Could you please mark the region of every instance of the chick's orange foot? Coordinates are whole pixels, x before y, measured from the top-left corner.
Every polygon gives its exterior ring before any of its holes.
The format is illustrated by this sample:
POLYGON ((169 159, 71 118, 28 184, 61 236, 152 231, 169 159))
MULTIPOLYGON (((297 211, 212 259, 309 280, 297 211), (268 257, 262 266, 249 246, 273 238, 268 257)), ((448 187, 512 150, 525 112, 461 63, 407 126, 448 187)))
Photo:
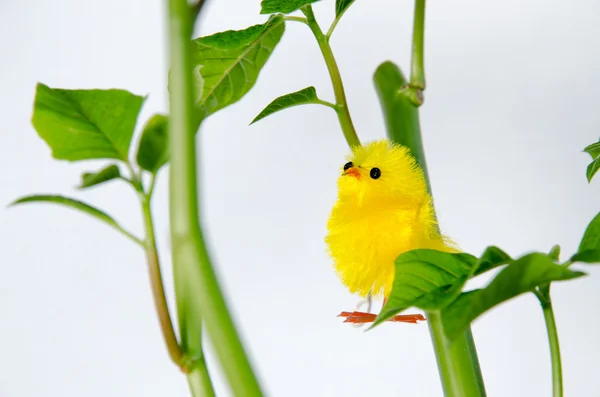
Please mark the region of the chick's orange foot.
MULTIPOLYGON (((351 312, 343 311, 337 317, 345 317, 344 323, 353 323, 357 324, 368 323, 374 322, 377 316, 377 314, 362 312, 355 311, 351 312)), ((397 315, 387 320, 393 322, 399 322, 412 323, 416 324, 420 321, 425 321, 426 319, 423 315, 419 314, 412 314, 408 315, 397 315)))

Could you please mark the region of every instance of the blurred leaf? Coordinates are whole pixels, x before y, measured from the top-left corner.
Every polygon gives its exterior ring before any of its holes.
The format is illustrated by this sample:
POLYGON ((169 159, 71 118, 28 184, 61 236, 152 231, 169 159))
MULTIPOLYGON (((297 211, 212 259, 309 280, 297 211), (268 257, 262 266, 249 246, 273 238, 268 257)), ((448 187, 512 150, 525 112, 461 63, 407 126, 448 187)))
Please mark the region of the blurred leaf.
POLYGON ((341 18, 341 17, 346 10, 353 4, 355 0, 336 0, 336 18, 341 18))
POLYGON ((82 182, 78 188, 88 188, 115 179, 120 178, 120 171, 118 165, 112 164, 94 173, 84 173, 82 176, 82 182))
POLYGON ((587 168, 586 175, 588 182, 589 183, 595 175, 600 167, 600 158, 597 158, 589 164, 587 168))
POLYGON ((509 255, 499 248, 495 246, 488 246, 479 260, 477 268, 473 275, 476 276, 495 268, 506 264, 510 263, 512 260, 509 255))
POLYGON ((600 142, 599 142, 588 145, 584 150, 584 152, 588 153, 593 158, 591 159, 596 159, 600 154, 600 142))
POLYGON ((129 148, 138 115, 145 98, 134 95, 126 91, 114 89, 106 90, 76 90, 54 89, 38 82, 37 87, 32 122, 39 135, 51 147, 53 156, 57 159, 73 161, 92 159, 116 159, 127 161, 129 148))
POLYGON ((315 2, 319 0, 261 0, 261 14, 270 14, 279 13, 288 14, 299 9, 304 6, 315 2))
POLYGON ((600 263, 600 249, 590 249, 592 250, 587 250, 579 252, 575 254, 571 257, 570 261, 574 263, 579 262, 591 264, 600 263))
POLYGON ((155 113, 148 121, 144 127, 140 141, 136 158, 137 164, 143 169, 156 174, 158 171, 168 160, 169 153, 168 148, 169 143, 168 136, 168 116, 155 113))
POLYGON ((588 225, 585 231, 579 246, 578 248, 578 252, 600 249, 600 213, 598 213, 588 225))
POLYGON ((557 244, 553 246, 548 254, 549 258, 555 262, 558 262, 560 258, 561 249, 559 245, 557 244))
POLYGON ((405 252, 397 257, 395 263, 395 274, 392 289, 385 305, 373 324, 375 326, 413 305, 427 310, 438 309, 449 303, 460 294, 460 290, 469 277, 477 261, 472 255, 461 253, 448 253, 435 250, 421 249, 405 252))
POLYGON ((321 103, 316 93, 316 89, 312 86, 300 90, 289 94, 287 94, 279 97, 274 100, 264 109, 261 112, 250 124, 252 124, 272 114, 287 108, 299 105, 321 103))
POLYGON ((585 273, 572 271, 562 266, 555 264, 546 254, 538 253, 531 253, 516 260, 505 268, 484 288, 471 291, 462 294, 448 306, 442 309, 442 321, 445 333, 448 338, 452 340, 461 334, 474 319, 495 306, 526 292, 532 291, 536 287, 553 281, 568 280, 582 276, 585 273))
POLYGON ((52 203, 68 207, 85 213, 111 226, 138 244, 144 246, 143 242, 138 238, 134 236, 122 227, 109 215, 102 211, 83 202, 67 197, 56 195, 33 195, 20 198, 10 204, 12 206, 27 203, 41 202, 52 203))
POLYGON ((282 15, 270 16, 268 21, 262 25, 256 25, 241 31, 228 31, 193 40, 192 49, 193 77, 195 88, 195 103, 197 110, 197 124, 211 114, 238 101, 253 87, 258 77, 259 73, 283 35, 285 27, 282 15))

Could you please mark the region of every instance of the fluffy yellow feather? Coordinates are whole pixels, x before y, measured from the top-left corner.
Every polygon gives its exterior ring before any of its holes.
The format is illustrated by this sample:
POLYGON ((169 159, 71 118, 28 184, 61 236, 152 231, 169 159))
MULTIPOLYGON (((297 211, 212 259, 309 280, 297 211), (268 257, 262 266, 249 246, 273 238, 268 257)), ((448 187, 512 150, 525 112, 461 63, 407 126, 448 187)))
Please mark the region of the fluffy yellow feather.
POLYGON ((353 149, 348 161, 342 168, 342 174, 338 180, 338 196, 327 225, 328 233, 325 240, 336 270, 342 281, 352 293, 357 293, 361 296, 388 297, 394 278, 394 260, 400 253, 419 248, 436 249, 442 251, 455 251, 451 243, 438 233, 431 200, 423 173, 407 148, 387 140, 379 140, 353 149))

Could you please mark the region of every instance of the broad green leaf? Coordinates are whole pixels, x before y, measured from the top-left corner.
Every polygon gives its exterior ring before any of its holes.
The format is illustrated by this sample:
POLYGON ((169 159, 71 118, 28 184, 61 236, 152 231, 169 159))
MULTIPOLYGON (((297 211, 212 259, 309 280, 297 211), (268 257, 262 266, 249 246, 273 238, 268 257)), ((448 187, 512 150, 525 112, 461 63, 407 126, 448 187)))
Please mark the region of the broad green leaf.
POLYGON ((112 164, 96 172, 92 173, 84 173, 82 176, 82 181, 79 188, 88 188, 109 181, 120 178, 120 171, 118 165, 112 164))
POLYGON ((584 150, 584 152, 588 153, 593 158, 591 159, 596 159, 599 155, 600 157, 600 142, 599 142, 588 145, 584 150))
POLYGON ((384 307, 374 323, 373 327, 390 318, 396 314, 412 306, 416 306, 427 310, 440 307, 447 304, 459 294, 463 284, 467 281, 478 259, 471 255, 463 253, 448 253, 435 250, 420 249, 406 252, 398 256, 395 261, 395 275, 391 292, 384 307))
POLYGON ((137 164, 143 169, 155 173, 168 161, 169 152, 168 147, 169 142, 168 137, 168 117, 160 114, 154 114, 148 121, 144 127, 140 141, 136 158, 137 164))
POLYGON ((123 90, 112 89, 106 90, 71 90, 51 88, 41 83, 37 83, 32 122, 39 135, 51 147, 53 156, 58 159, 73 161, 92 159, 116 159, 127 161, 130 144, 138 114, 145 99, 123 90))
POLYGON ((600 249, 600 213, 598 213, 592 220, 588 225, 585 231, 579 246, 578 248, 578 252, 600 249))
POLYGON ((312 86, 300 90, 289 94, 287 94, 279 97, 274 100, 264 109, 261 112, 250 124, 252 124, 272 114, 287 108, 299 105, 308 104, 316 104, 321 102, 317 96, 316 89, 312 86))
POLYGON ((192 51, 193 75, 195 87, 195 101, 198 123, 211 114, 238 101, 252 88, 258 77, 259 73, 283 35, 285 27, 284 20, 281 15, 271 16, 264 25, 256 25, 241 31, 228 31, 193 40, 192 51))
POLYGON ((336 18, 339 19, 355 0, 336 0, 336 18))
POLYGON ((288 14, 299 9, 304 6, 315 2, 319 0, 261 0, 261 14, 272 14, 279 13, 288 14))
POLYGON ((600 168, 600 158, 597 158, 591 162, 588 166, 586 172, 586 176, 589 183, 592 179, 600 168))
POLYGON ((577 262, 592 264, 600 263, 600 249, 592 249, 588 250, 582 251, 575 254, 571 257, 570 261, 574 263, 577 262))
POLYGON ((554 281, 568 280, 582 276, 585 273, 572 271, 562 266, 555 264, 546 254, 538 253, 532 253, 516 260, 505 268, 484 288, 471 291, 462 294, 448 306, 442 309, 442 321, 445 333, 450 340, 454 339, 466 329, 472 321, 485 312, 495 306, 526 292, 532 291, 536 287, 554 281))
POLYGON ((495 268, 506 264, 510 263, 512 260, 509 255, 499 248, 495 246, 488 246, 484 252, 478 262, 477 268, 473 275, 476 276, 495 268))
POLYGON ((20 198, 10 204, 12 206, 27 203, 43 202, 48 203, 52 203, 68 207, 86 213, 111 226, 138 244, 143 246, 144 245, 142 241, 127 231, 119 224, 111 216, 100 210, 85 203, 75 199, 57 195, 32 195, 20 198))

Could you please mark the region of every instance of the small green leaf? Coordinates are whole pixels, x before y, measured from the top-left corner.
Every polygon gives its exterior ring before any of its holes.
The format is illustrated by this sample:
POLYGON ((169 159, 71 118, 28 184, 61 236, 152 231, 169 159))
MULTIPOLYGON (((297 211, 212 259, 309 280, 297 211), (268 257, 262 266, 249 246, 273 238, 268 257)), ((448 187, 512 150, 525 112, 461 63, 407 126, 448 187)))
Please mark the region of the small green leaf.
POLYGON ((448 253, 435 250, 420 249, 406 252, 397 257, 395 263, 395 275, 391 292, 384 307, 374 322, 373 327, 388 319, 411 306, 415 306, 429 310, 434 308, 438 309, 451 302, 459 294, 462 287, 469 277, 477 261, 474 256, 464 253, 448 253))
POLYGON ((597 158, 591 162, 588 166, 587 168, 586 175, 588 182, 589 183, 590 183, 592 179, 600 168, 600 158, 597 158))
POLYGON ((509 255, 499 248, 495 246, 488 246, 484 252, 478 262, 477 268, 473 275, 473 277, 481 274, 497 267, 510 263, 512 260, 509 255))
POLYGON ((154 114, 148 121, 144 127, 140 141, 136 158, 137 164, 143 169, 151 172, 155 174, 168 160, 169 153, 168 148, 169 141, 168 138, 168 117, 160 114, 154 114))
POLYGON ((588 153, 593 158, 591 159, 596 159, 599 155, 600 157, 600 142, 599 142, 588 145, 584 150, 584 152, 588 153))
POLYGON ((339 19, 348 8, 353 4, 355 0, 336 0, 336 18, 339 19))
POLYGON ((555 262, 558 262, 560 259, 561 247, 557 244, 553 246, 548 254, 549 258, 555 262))
POLYGON ((145 245, 141 240, 127 231, 114 220, 111 216, 100 210, 85 203, 75 199, 57 195, 33 195, 20 198, 9 205, 12 206, 27 203, 42 202, 58 204, 64 206, 86 213, 111 226, 141 246, 145 245))
POLYGON ((107 90, 77 90, 53 89, 41 83, 37 84, 32 122, 39 135, 51 147, 53 156, 57 159, 73 161, 93 159, 116 159, 127 161, 130 144, 138 114, 145 99, 144 97, 134 95, 126 91, 113 89, 107 90))
POLYGON ((241 31, 228 31, 197 39, 192 42, 192 57, 195 92, 195 105, 197 109, 197 123, 217 111, 240 100, 254 85, 258 77, 259 73, 283 35, 285 27, 284 20, 281 15, 271 16, 264 25, 256 25, 241 31))
POLYGON ((312 86, 300 90, 289 94, 287 94, 279 97, 274 100, 265 108, 261 112, 250 124, 252 124, 272 114, 287 108, 299 105, 308 104, 315 104, 321 102, 317 96, 316 89, 312 86))
POLYGON ((118 165, 112 164, 94 173, 84 173, 82 176, 82 182, 78 188, 88 188, 109 181, 120 178, 120 171, 118 165))
POLYGON ((319 0, 261 0, 261 14, 272 14, 279 13, 288 14, 299 9, 304 6, 315 2, 319 0))
POLYGON ((462 294, 448 306, 442 309, 442 321, 445 333, 450 340, 458 337, 468 325, 479 316, 493 307, 526 292, 532 291, 536 287, 554 281, 568 280, 582 276, 585 273, 572 271, 565 267, 556 264, 544 253, 533 253, 517 259, 500 272, 485 288, 471 291, 462 294))
POLYGON ((600 213, 598 213, 592 220, 588 225, 585 231, 579 246, 578 248, 578 252, 600 249, 600 213))
POLYGON ((591 249, 589 250, 582 251, 573 255, 570 260, 571 263, 579 262, 591 264, 600 263, 600 249, 591 249))

